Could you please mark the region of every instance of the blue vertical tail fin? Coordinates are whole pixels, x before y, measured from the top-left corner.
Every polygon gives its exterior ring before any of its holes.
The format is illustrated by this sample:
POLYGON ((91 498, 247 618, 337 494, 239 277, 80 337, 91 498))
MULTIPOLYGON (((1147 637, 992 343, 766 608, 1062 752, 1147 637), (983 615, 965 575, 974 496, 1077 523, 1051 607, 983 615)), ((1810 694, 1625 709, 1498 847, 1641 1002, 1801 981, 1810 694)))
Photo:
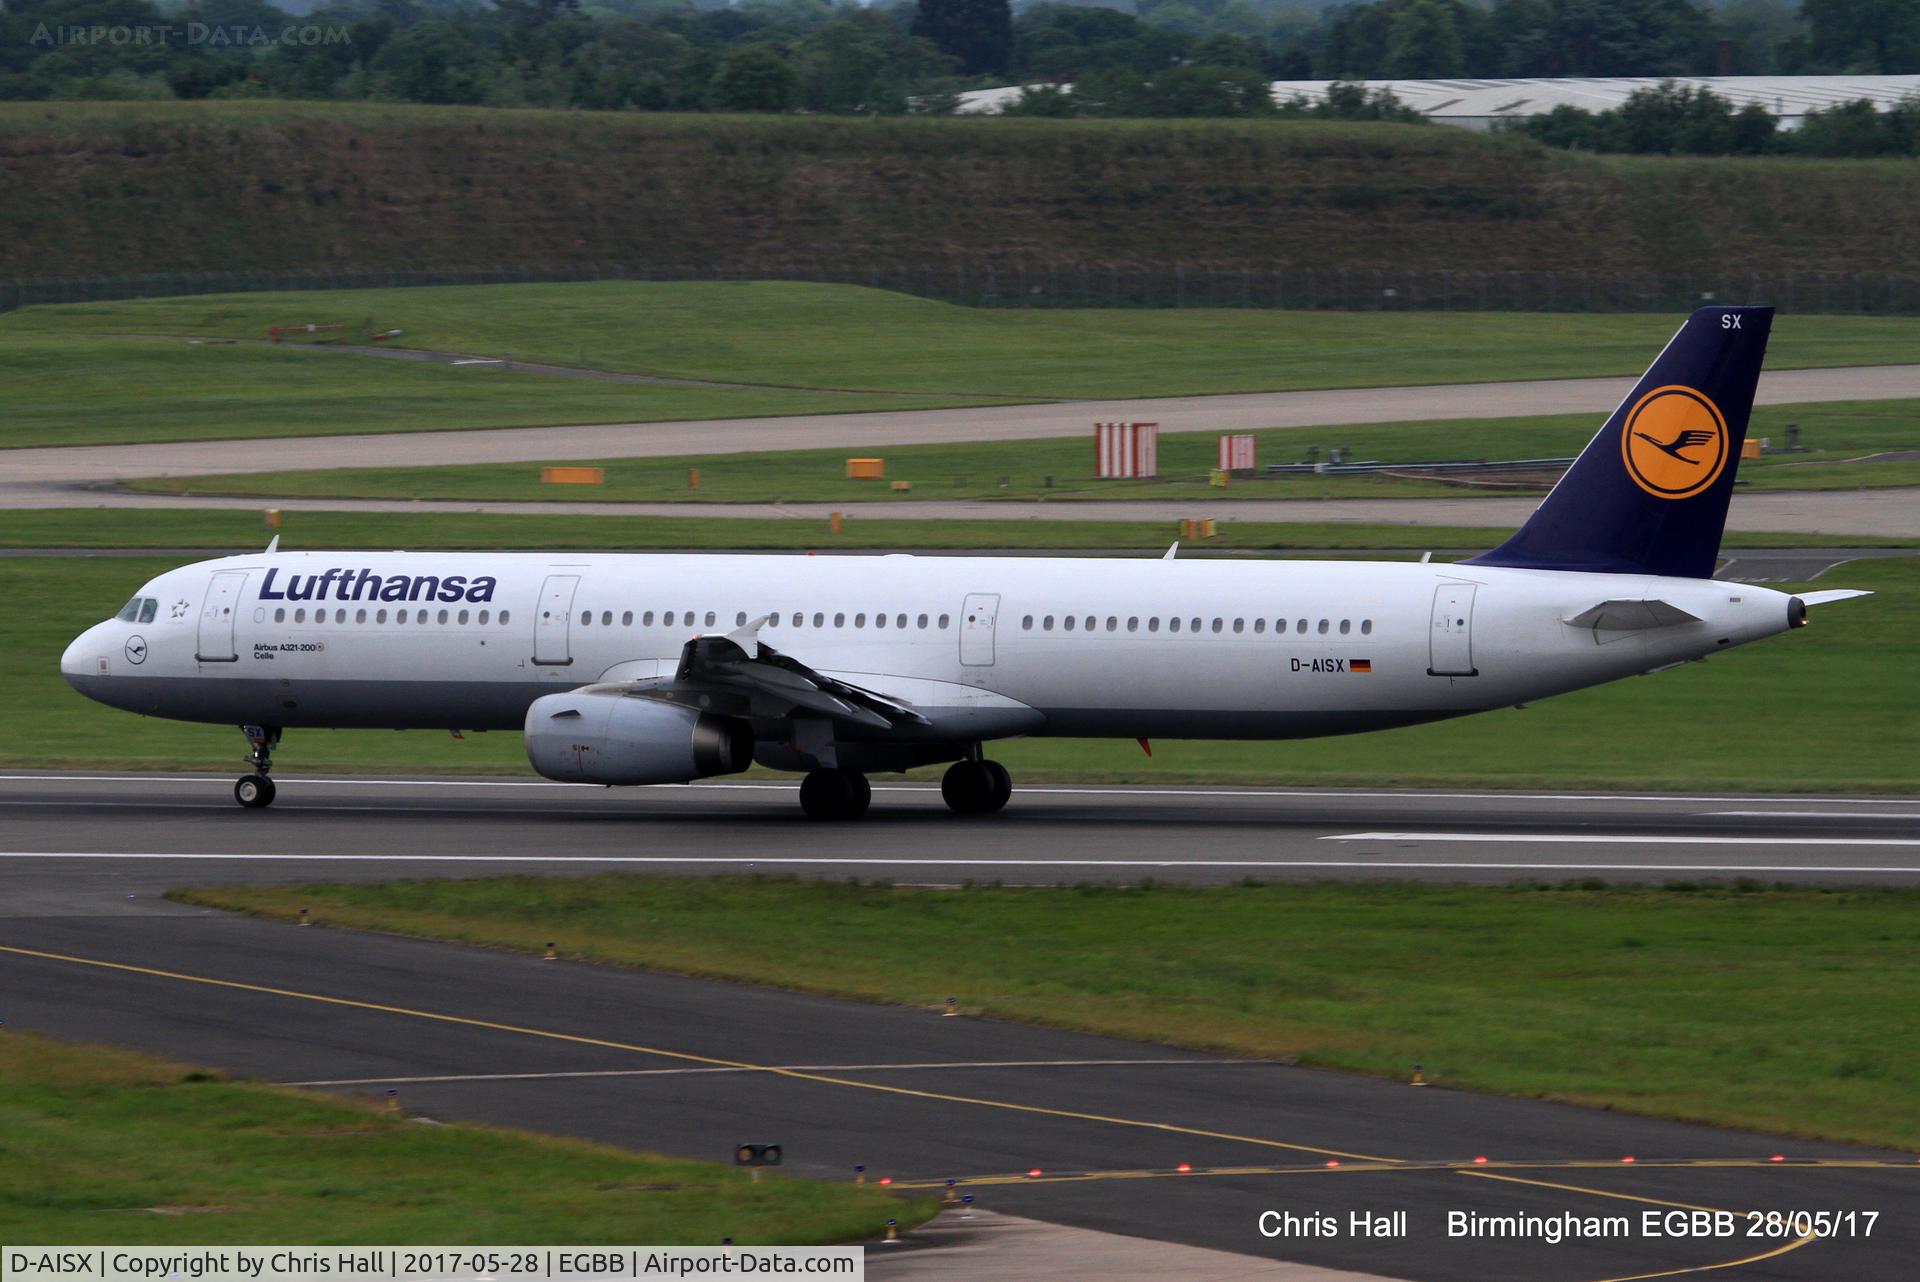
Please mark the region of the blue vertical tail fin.
POLYGON ((1492 566, 1706 578, 1713 573, 1773 315, 1772 307, 1707 307, 1693 313, 1526 523, 1502 545, 1467 563, 1492 566))

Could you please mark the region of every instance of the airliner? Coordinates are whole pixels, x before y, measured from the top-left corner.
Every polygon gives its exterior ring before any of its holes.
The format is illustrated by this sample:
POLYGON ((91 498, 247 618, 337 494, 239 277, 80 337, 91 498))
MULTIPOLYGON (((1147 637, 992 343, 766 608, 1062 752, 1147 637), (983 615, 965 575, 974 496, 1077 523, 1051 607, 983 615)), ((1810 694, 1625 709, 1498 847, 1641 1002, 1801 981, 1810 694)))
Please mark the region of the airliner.
POLYGON ((369 727, 449 731, 521 730, 532 767, 548 779, 606 786, 683 783, 761 766, 804 773, 799 805, 815 819, 858 818, 870 805, 869 775, 948 762, 941 793, 956 815, 989 815, 1008 803, 1013 783, 986 745, 1023 736, 1154 738, 1289 739, 1380 730, 1512 706, 1705 657, 1805 625, 1808 606, 1867 594, 1842 589, 1798 595, 1711 578, 1773 314, 1768 306, 1696 310, 1521 528, 1495 550, 1461 562, 1235 561, 1087 558, 282 551, 202 561, 161 574, 65 650, 61 672, 83 696, 142 715, 240 726, 252 749, 234 797, 251 809, 273 802, 272 755, 287 729, 369 727))

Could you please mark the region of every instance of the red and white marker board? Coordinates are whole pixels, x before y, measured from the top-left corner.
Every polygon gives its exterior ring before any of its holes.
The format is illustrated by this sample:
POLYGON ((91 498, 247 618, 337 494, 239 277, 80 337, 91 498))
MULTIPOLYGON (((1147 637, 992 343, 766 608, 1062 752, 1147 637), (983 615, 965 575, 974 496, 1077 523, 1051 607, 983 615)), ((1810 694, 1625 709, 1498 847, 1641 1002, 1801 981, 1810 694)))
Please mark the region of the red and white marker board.
POLYGON ((1157 477, 1157 423, 1096 422, 1097 476, 1101 478, 1157 477))
POLYGON ((1255 436, 1251 434, 1224 434, 1219 437, 1217 469, 1227 471, 1250 471, 1256 468, 1255 436))

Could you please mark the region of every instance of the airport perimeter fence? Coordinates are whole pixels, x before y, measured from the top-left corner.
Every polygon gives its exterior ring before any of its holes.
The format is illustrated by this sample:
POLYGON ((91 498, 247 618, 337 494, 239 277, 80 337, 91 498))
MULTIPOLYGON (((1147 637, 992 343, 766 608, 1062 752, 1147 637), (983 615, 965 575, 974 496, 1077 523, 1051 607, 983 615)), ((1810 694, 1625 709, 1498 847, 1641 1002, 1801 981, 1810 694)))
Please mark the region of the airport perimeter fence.
POLYGON ((978 307, 1260 308, 1322 310, 1616 312, 1678 312, 1713 303, 1771 303, 1790 313, 1920 313, 1920 275, 1794 271, 1660 274, 1625 272, 1468 271, 1198 264, 950 261, 943 263, 895 264, 853 262, 725 266, 585 264, 484 268, 329 269, 152 274, 135 276, 0 281, 0 312, 28 305, 238 292, 616 280, 667 281, 791 280, 861 285, 978 307))

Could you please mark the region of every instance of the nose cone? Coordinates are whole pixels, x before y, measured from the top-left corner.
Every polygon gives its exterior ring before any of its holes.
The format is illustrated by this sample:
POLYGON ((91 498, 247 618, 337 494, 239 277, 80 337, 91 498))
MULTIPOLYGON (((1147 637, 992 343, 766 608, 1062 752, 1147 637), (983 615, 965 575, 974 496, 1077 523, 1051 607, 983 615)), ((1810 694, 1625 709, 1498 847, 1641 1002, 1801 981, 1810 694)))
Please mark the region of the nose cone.
POLYGON ((61 660, 61 673, 68 683, 84 694, 89 693, 85 680, 99 672, 101 658, 104 654, 99 637, 102 630, 101 625, 96 625, 74 639, 64 651, 61 660))

